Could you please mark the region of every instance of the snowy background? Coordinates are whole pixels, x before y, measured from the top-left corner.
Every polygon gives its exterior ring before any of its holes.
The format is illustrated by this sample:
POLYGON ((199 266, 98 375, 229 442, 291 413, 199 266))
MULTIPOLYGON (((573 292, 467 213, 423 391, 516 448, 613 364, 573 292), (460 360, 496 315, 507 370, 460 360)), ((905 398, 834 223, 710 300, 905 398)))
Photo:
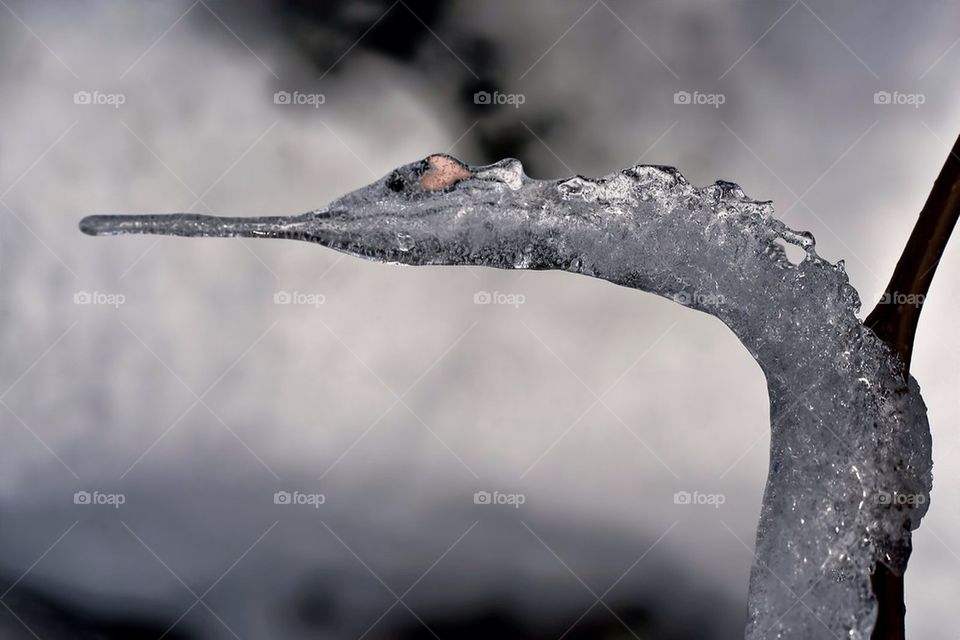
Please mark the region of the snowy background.
MULTIPOLYGON (((5 637, 62 638, 70 629, 112 638, 559 638, 647 637, 728 638, 741 634, 754 534, 767 465, 767 401, 760 369, 719 321, 649 295, 570 275, 454 268, 412 269, 372 264, 295 242, 84 237, 75 224, 90 213, 194 211, 244 215, 306 212, 411 160, 445 150, 475 165, 517 156, 534 178, 601 175, 638 162, 675 165, 696 185, 732 179, 757 199, 772 199, 787 225, 815 233, 821 256, 845 263, 868 311, 884 286, 942 161, 959 131, 960 8, 948 2, 628 2, 619 0, 450 2, 44 2, 0 0, 0 425, 0 629, 5 637), (522 495, 522 506, 474 504, 477 490, 522 495), (277 491, 325 496, 321 506, 274 503, 277 491), (516 294, 522 305, 474 305, 478 292, 516 294), (323 304, 275 305, 279 292, 311 294, 323 304), (710 495, 719 506, 674 504, 680 491, 710 495), (104 501, 122 495, 123 505, 74 504, 78 490, 104 501), (316 104, 277 105, 276 91, 316 104), (478 91, 506 104, 477 104, 478 91)), ((936 278, 919 331, 913 365, 928 404, 934 440, 935 488, 907 576, 908 634, 932 638, 958 626, 960 527, 958 412, 960 253, 952 244, 936 278)))

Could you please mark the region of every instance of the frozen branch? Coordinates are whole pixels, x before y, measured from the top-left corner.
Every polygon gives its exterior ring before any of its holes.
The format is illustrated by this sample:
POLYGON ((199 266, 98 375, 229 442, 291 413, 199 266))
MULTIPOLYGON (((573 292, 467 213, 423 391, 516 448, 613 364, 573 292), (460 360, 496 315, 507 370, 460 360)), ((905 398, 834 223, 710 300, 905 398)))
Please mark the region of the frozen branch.
POLYGON ((518 161, 507 160, 485 167, 471 167, 442 154, 403 167, 323 208, 300 216, 240 219, 177 214, 166 216, 94 216, 81 222, 82 231, 95 235, 142 233, 212 237, 239 236, 299 239, 378 261, 416 265, 475 265, 514 269, 556 269, 579 273, 660 295, 715 316, 729 326, 758 362, 767 379, 771 411, 770 467, 757 536, 757 560, 751 576, 748 637, 868 638, 874 626, 878 605, 871 591, 870 573, 878 562, 895 575, 903 572, 910 546, 910 534, 925 513, 931 481, 930 439, 923 401, 896 354, 858 320, 859 299, 841 264, 832 264, 817 256, 812 235, 792 231, 773 217, 771 204, 749 200, 735 184, 722 182, 695 189, 674 169, 648 166, 631 167, 599 179, 575 177, 554 182, 527 179, 518 161), (796 264, 787 258, 784 243, 803 248, 804 258, 796 264))
MULTIPOLYGON (((933 278, 960 213, 960 136, 956 142, 936 180, 881 300, 865 320, 865 325, 870 328, 896 352, 904 363, 905 374, 909 372, 915 335, 923 305, 933 278)), ((893 572, 883 565, 878 565, 872 579, 873 590, 879 602, 878 619, 873 634, 874 640, 902 640, 905 636, 904 579, 902 573, 893 572)))

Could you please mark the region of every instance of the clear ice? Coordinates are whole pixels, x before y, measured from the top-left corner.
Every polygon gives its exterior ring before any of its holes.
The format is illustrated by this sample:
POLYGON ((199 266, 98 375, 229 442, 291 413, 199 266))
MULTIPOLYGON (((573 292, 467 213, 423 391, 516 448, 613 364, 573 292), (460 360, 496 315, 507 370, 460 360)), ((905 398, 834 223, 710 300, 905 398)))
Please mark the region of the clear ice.
POLYGON ((931 484, 931 444, 925 407, 914 378, 904 379, 901 360, 855 317, 861 303, 840 262, 835 265, 817 256, 812 235, 791 230, 773 216, 772 204, 748 199, 736 184, 721 182, 697 189, 670 167, 635 166, 598 179, 580 177, 551 181, 530 180, 516 159, 474 168, 444 154, 407 165, 319 210, 292 217, 224 218, 188 214, 88 217, 80 225, 89 234, 152 233, 173 235, 273 237, 305 240, 373 260, 411 265, 479 265, 506 269, 565 270, 663 296, 721 319, 736 335, 760 365, 768 385, 771 428, 770 463, 756 540, 756 560, 750 577, 748 638, 869 638, 877 613, 869 575, 876 562, 902 573, 910 547, 910 534, 926 512, 931 484), (801 248, 806 256, 796 264, 788 259, 782 242, 801 248))

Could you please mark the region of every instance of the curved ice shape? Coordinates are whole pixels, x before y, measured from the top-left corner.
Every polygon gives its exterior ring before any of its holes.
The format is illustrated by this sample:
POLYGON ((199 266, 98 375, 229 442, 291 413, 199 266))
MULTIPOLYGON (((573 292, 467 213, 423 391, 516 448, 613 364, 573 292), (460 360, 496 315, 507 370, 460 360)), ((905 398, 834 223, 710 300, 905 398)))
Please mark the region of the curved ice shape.
POLYGON ((876 602, 871 592, 870 571, 876 561, 902 572, 909 551, 910 534, 926 511, 931 482, 931 446, 925 407, 914 379, 905 382, 900 359, 854 316, 860 304, 841 263, 832 264, 817 256, 812 235, 791 230, 773 216, 771 203, 749 200, 735 184, 722 182, 703 188, 692 187, 674 168, 638 165, 598 179, 530 180, 516 159, 473 168, 442 154, 397 169, 382 179, 304 216, 243 219, 189 215, 157 216, 95 216, 84 220, 80 227, 90 234, 155 233, 195 236, 245 236, 301 239, 379 261, 417 265, 476 265, 516 269, 556 269, 580 273, 666 297, 715 316, 729 326, 756 359, 767 378, 771 412, 770 466, 757 535, 756 560, 750 583, 748 638, 869 638, 876 616, 876 602), (788 260, 781 241, 803 248, 806 257, 797 265, 788 260))

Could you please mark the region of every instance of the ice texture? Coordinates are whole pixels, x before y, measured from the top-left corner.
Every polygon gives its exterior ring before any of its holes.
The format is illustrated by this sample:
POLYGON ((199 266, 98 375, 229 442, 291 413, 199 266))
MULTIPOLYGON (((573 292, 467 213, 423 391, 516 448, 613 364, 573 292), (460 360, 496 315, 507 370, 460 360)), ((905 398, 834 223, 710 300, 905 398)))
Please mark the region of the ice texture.
POLYGON ((813 235, 791 230, 773 216, 772 204, 749 199, 736 184, 722 182, 696 189, 672 167, 634 166, 598 179, 533 180, 525 176, 518 160, 474 168, 442 154, 396 169, 383 179, 334 201, 327 208, 294 217, 229 218, 189 215, 157 216, 96 216, 83 220, 82 229, 89 234, 158 233, 179 235, 279 237, 312 241, 343 252, 380 261, 413 265, 479 265, 498 268, 571 271, 666 297, 719 318, 734 332, 763 369, 769 392, 771 435, 769 471, 756 539, 756 560, 750 577, 748 638, 869 638, 877 614, 869 573, 878 561, 901 573, 910 549, 910 534, 926 511, 931 483, 931 445, 925 407, 914 379, 905 380, 900 359, 855 317, 861 303, 840 262, 835 265, 817 256, 813 235), (782 242, 801 248, 805 256, 797 265, 787 258, 782 242))

